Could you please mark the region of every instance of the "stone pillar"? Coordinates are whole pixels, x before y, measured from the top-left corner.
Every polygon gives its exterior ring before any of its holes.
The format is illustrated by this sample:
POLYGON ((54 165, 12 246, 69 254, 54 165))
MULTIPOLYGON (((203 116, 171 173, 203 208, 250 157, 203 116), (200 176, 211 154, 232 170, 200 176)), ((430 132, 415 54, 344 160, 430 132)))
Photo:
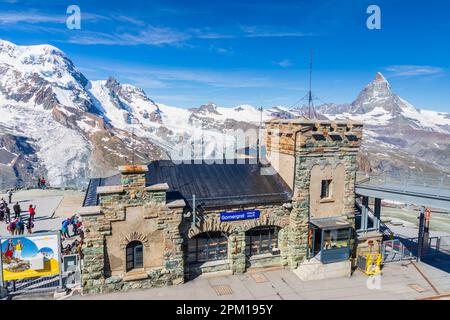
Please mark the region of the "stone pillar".
POLYGON ((288 240, 288 264, 290 268, 295 268, 306 258, 307 250, 308 220, 309 222, 309 196, 310 174, 310 170, 307 169, 306 164, 306 159, 302 157, 297 157, 296 159, 297 165, 296 166, 294 192, 292 207, 293 206, 290 216, 290 220, 288 240))
POLYGON ((280 261, 283 266, 287 266, 289 262, 288 242, 289 230, 289 226, 286 226, 280 230, 278 234, 278 246, 280 250, 280 261))
POLYGON ((380 227, 381 215, 381 199, 379 198, 375 198, 374 207, 374 213, 376 218, 376 227, 378 231, 380 227))
POLYGON ((247 264, 245 253, 245 231, 240 230, 233 233, 229 236, 228 248, 229 254, 228 253, 230 264, 230 266, 233 273, 244 273, 246 269, 246 262, 247 264))
POLYGON ((357 166, 356 153, 352 154, 344 157, 344 162, 346 173, 345 180, 344 207, 344 211, 348 218, 353 220, 354 225, 355 201, 355 187, 357 166))
POLYGON ((85 236, 82 248, 83 260, 83 264, 81 276, 83 291, 86 294, 97 294, 102 292, 105 281, 104 266, 104 249, 105 245, 104 241, 104 237, 101 229, 109 222, 105 220, 100 207, 87 207, 77 213, 82 217, 85 230, 85 236))

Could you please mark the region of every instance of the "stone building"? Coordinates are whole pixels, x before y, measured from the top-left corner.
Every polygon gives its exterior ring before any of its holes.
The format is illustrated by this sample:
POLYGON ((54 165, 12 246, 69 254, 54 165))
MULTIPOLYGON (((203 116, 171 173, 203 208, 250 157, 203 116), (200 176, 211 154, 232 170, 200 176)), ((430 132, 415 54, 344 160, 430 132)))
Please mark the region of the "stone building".
POLYGON ((240 273, 259 268, 293 268, 301 278, 330 277, 349 272, 353 249, 356 160, 362 137, 362 125, 352 122, 337 122, 296 119, 292 120, 271 120, 266 123, 266 163, 253 163, 248 159, 219 160, 212 164, 192 162, 177 164, 170 161, 154 161, 148 165, 124 166, 119 168, 120 174, 106 178, 91 179, 81 212, 85 226, 85 235, 82 277, 84 292, 95 293, 179 284, 206 272, 240 273), (315 269, 311 271, 311 261, 315 262, 315 269))

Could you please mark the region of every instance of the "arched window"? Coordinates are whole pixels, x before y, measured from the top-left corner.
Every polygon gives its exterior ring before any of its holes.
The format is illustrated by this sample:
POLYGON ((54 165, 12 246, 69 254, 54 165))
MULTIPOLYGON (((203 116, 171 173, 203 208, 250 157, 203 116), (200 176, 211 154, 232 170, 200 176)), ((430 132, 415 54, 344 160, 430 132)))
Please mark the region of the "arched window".
POLYGON ((205 232, 197 235, 193 238, 188 240, 188 262, 202 262, 220 260, 224 260, 228 258, 228 240, 225 234, 221 232, 205 232))
POLYGON ((279 228, 275 226, 262 226, 251 229, 246 232, 246 255, 249 256, 270 253, 272 253, 274 248, 278 248, 278 234, 279 228))
POLYGON ((143 268, 143 246, 141 242, 139 241, 131 241, 126 247, 126 270, 127 272, 132 270, 135 269, 143 268))

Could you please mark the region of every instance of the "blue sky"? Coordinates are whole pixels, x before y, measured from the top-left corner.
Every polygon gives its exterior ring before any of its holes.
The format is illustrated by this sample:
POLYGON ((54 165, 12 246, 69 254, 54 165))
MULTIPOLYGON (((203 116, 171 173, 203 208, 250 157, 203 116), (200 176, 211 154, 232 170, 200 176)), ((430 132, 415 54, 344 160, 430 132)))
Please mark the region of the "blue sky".
POLYGON ((0 0, 0 38, 22 45, 49 43, 62 49, 90 80, 104 79, 111 75, 121 82, 134 84, 143 88, 149 96, 159 102, 182 107, 191 107, 212 101, 228 107, 246 103, 267 107, 278 105, 291 106, 307 93, 309 51, 314 49, 314 92, 322 101, 339 103, 352 102, 361 89, 380 71, 387 77, 396 93, 420 108, 450 112, 450 2, 446 0, 391 0, 265 1, 231 1, 174 1, 170 0, 148 1, 73 1, 56 0, 38 1, 0 0), (381 9, 381 30, 370 30, 366 27, 367 7, 376 3, 381 9), (67 6, 77 4, 81 10, 81 30, 69 30, 66 26, 67 6))

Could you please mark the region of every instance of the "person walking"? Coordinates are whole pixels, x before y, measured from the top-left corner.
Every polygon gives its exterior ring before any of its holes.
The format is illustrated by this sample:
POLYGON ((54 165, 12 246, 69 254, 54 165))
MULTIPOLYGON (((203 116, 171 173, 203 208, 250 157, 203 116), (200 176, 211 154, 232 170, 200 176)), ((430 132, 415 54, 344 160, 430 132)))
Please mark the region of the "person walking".
POLYGON ((22 210, 21 209, 21 208, 18 202, 16 202, 16 203, 13 207, 14 215, 15 213, 15 218, 19 218, 22 210))
POLYGON ((34 206, 30 204, 29 207, 28 211, 29 213, 30 218, 31 218, 34 222, 35 218, 36 210, 35 212, 36 206, 32 207, 34 206))
POLYGON ((26 226, 28 233, 28 234, 32 234, 32 229, 34 228, 34 224, 31 218, 29 218, 26 226))
POLYGON ((11 219, 11 212, 8 205, 7 207, 6 205, 5 214, 5 223, 10 223, 11 219))
POLYGON ((8 192, 8 194, 9 204, 13 203, 12 202, 13 191, 10 189, 8 192))
POLYGON ((37 185, 38 189, 41 189, 41 177, 38 177, 37 185))
POLYGON ((0 201, 0 219, 3 220, 6 210, 7 205, 3 198, 0 201))

